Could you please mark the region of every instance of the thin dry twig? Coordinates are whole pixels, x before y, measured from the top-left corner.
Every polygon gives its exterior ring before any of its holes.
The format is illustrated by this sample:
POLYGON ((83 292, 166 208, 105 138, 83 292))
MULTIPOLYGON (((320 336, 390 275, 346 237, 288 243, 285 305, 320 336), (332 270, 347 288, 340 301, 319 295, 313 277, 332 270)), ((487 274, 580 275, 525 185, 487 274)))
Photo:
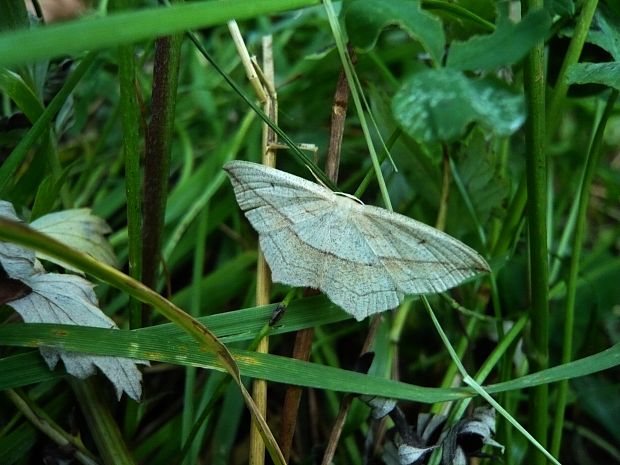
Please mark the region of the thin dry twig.
MULTIPOLYGON (((262 45, 263 63, 262 69, 258 64, 255 58, 250 56, 237 24, 234 20, 228 22, 228 27, 249 80, 263 106, 264 111, 277 125, 277 99, 274 81, 274 67, 271 36, 263 37, 262 45)), ((257 261, 256 306, 270 304, 271 280, 270 270, 260 249, 257 261)), ((262 146, 262 164, 275 168, 277 136, 273 130, 265 123, 263 123, 262 146)), ((249 464, 254 465, 263 465, 265 461, 265 446, 259 430, 253 421, 250 432, 250 445, 249 464)), ((265 380, 255 379, 253 385, 252 396, 260 412, 266 419, 267 407, 267 384, 265 380)), ((256 351, 260 353, 269 353, 269 340, 267 336, 259 341, 256 351)))

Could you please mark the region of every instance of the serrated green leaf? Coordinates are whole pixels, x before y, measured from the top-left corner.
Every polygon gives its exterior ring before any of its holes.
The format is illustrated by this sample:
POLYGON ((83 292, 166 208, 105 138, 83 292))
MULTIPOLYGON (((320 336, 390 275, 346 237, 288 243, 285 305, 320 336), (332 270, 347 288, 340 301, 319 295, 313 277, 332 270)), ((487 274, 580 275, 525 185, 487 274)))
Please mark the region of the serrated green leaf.
POLYGON ((395 25, 401 28, 412 38, 420 42, 423 47, 431 56, 436 63, 440 63, 442 58, 445 44, 445 38, 441 22, 434 16, 423 11, 420 7, 419 1, 415 0, 355 0, 348 3, 344 15, 345 25, 350 42, 364 50, 368 50, 374 47, 379 35, 384 28, 391 25, 395 25))
POLYGON ((608 63, 578 63, 571 66, 566 73, 566 79, 569 84, 600 84, 620 90, 620 62, 610 62, 608 63))
POLYGON ((511 135, 521 126, 525 119, 524 101, 522 95, 514 93, 499 82, 490 78, 475 80, 470 79, 460 72, 452 69, 431 69, 416 74, 406 80, 393 98, 392 107, 395 118, 405 132, 418 141, 431 142, 451 141, 462 135, 470 123, 478 122, 488 129, 499 135, 511 135))
POLYGON ((447 66, 459 70, 492 70, 518 62, 524 57, 534 44, 542 40, 548 32, 551 22, 547 12, 540 10, 526 15, 521 21, 515 24, 506 19, 499 22, 496 30, 491 34, 483 36, 476 36, 464 42, 455 42, 451 46, 447 61, 447 66))

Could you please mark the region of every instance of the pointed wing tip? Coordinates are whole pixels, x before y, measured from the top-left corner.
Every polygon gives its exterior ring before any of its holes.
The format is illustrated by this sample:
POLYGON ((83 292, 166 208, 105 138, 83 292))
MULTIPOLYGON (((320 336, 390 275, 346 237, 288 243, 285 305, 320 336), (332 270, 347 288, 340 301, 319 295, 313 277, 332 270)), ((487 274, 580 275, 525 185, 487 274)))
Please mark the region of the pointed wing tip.
POLYGON ((232 160, 225 163, 222 168, 226 171, 229 172, 233 171, 238 168, 243 166, 248 167, 259 165, 257 166, 264 166, 257 163, 255 163, 243 160, 232 160))

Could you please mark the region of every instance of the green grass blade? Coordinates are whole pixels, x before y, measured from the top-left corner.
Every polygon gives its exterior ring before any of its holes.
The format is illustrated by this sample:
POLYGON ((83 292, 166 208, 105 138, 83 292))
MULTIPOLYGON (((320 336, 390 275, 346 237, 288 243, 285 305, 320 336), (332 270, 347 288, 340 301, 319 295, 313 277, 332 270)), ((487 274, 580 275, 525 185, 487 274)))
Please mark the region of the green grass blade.
POLYGON ((91 17, 75 21, 47 26, 33 30, 22 30, 5 34, 0 37, 0 66, 12 66, 47 58, 127 44, 160 36, 222 24, 231 19, 243 20, 266 14, 271 14, 317 4, 319 0, 264 0, 259 2, 252 0, 217 0, 219 1, 196 2, 174 5, 170 7, 147 8, 134 11, 112 14, 106 17, 91 17))

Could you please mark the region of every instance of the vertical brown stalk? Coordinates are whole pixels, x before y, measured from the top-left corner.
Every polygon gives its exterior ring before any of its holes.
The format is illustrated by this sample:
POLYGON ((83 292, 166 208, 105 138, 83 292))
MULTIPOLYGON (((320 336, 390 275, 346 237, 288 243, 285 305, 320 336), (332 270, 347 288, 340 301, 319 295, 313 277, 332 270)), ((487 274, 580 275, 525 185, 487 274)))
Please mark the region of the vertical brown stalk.
MULTIPOLYGON (((337 182, 340 160, 341 147, 348 103, 349 86, 343 69, 339 75, 332 107, 331 122, 330 143, 325 165, 325 170, 329 179, 335 183, 337 182)), ((280 439, 280 444, 284 457, 289 461, 302 392, 302 388, 295 386, 287 386, 282 413, 282 427, 280 439)), ((297 331, 293 351, 293 358, 306 361, 309 359, 314 332, 313 328, 297 331)))
MULTIPOLYGON (((143 243, 142 260, 142 282, 149 287, 155 288, 160 255, 168 186, 168 180, 176 94, 178 82, 179 58, 182 35, 176 35, 157 39, 155 54, 152 99, 152 117, 148 127, 145 147, 142 239, 143 243)), ((147 312, 143 313, 143 325, 148 322, 147 312)))

